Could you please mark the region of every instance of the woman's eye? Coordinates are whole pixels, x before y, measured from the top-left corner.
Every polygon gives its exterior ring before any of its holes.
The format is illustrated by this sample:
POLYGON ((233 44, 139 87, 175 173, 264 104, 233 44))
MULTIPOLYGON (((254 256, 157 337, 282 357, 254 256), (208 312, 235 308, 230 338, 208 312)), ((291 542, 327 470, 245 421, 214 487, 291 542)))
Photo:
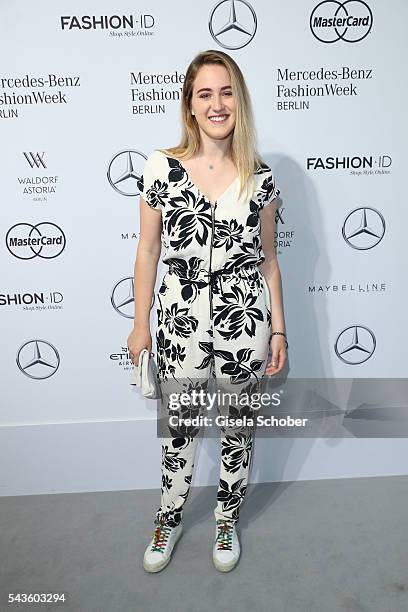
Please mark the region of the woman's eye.
MULTIPOLYGON (((207 93, 204 93, 199 95, 199 97, 202 99, 207 99, 212 96, 210 95, 212 94, 207 93)), ((226 91, 222 94, 228 97, 232 96, 232 91, 226 91)))

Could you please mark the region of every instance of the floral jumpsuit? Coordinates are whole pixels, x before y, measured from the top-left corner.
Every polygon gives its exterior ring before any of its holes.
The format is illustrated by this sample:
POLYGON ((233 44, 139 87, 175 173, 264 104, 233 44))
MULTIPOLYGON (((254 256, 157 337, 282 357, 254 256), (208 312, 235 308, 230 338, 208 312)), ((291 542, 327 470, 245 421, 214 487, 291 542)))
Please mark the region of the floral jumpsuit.
MULTIPOLYGON (((271 311, 268 285, 257 266, 265 259, 261 248, 259 211, 279 195, 271 169, 263 162, 254 173, 255 187, 251 199, 242 194, 238 199, 239 181, 238 176, 213 204, 201 193, 180 161, 156 149, 148 157, 138 184, 140 194, 149 206, 162 213, 162 242, 165 253, 162 261, 168 266, 157 295, 157 327, 156 338, 158 374, 162 394, 161 409, 168 417, 171 413, 166 385, 174 392, 176 384, 183 391, 206 387, 210 379, 215 379, 230 387, 242 389, 262 378, 266 367, 271 337, 271 311)), ((162 442, 162 466, 161 502, 156 514, 156 524, 177 525, 181 522, 184 504, 188 496, 193 471, 198 429, 167 426, 162 442)), ((221 464, 215 518, 238 522, 240 507, 245 498, 253 450, 254 430, 249 427, 236 428, 232 431, 221 426, 221 464)), ((229 405, 229 414, 242 414, 242 407, 229 405)), ((195 410, 190 406, 185 411, 191 417, 195 410)))

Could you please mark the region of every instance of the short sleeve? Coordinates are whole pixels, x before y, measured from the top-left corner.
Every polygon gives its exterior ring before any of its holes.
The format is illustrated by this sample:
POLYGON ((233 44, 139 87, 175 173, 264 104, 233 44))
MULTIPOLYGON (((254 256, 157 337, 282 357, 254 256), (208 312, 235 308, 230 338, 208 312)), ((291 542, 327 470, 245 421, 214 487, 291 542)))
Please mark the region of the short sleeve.
POLYGON ((280 190, 277 186, 272 170, 269 166, 264 165, 263 167, 264 171, 262 177, 263 175, 263 180, 261 189, 262 193, 262 198, 260 204, 260 210, 271 204, 274 199, 279 196, 280 190))
POLYGON ((137 179, 137 185, 140 195, 150 207, 160 211, 163 207, 163 197, 164 193, 160 170, 160 159, 158 155, 158 151, 153 151, 146 159, 142 174, 137 179))

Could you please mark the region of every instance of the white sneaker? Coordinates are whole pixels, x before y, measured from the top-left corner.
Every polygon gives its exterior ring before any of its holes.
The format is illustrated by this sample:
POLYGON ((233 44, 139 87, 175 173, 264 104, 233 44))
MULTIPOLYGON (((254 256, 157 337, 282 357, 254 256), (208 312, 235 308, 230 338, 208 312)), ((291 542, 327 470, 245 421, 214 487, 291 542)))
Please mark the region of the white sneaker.
POLYGON ((176 543, 181 536, 182 532, 182 523, 175 527, 171 527, 167 525, 157 525, 153 532, 152 538, 144 553, 143 564, 144 569, 148 572, 157 572, 163 569, 170 562, 173 549, 176 543))
POLYGON ((218 519, 216 523, 215 539, 213 549, 213 561, 217 570, 224 572, 231 571, 235 566, 240 556, 240 545, 236 529, 235 524, 231 522, 218 519))

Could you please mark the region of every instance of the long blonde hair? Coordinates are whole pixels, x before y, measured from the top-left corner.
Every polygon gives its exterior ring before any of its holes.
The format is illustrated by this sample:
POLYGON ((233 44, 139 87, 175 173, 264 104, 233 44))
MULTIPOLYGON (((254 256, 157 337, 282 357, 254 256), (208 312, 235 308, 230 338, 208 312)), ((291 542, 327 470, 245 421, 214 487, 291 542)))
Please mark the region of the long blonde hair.
POLYGON ((191 158, 199 151, 200 143, 200 136, 199 127, 195 119, 191 114, 190 108, 194 82, 199 69, 204 65, 215 64, 224 66, 228 71, 231 81, 232 92, 236 102, 236 120, 231 143, 231 158, 237 169, 240 180, 239 198, 245 189, 251 197, 253 193, 254 183, 253 174, 262 160, 257 150, 256 143, 257 139, 250 96, 244 77, 237 63, 226 53, 216 50, 207 50, 196 55, 188 67, 182 89, 181 112, 182 134, 180 143, 176 146, 166 149, 159 149, 165 154, 182 160, 191 158))

